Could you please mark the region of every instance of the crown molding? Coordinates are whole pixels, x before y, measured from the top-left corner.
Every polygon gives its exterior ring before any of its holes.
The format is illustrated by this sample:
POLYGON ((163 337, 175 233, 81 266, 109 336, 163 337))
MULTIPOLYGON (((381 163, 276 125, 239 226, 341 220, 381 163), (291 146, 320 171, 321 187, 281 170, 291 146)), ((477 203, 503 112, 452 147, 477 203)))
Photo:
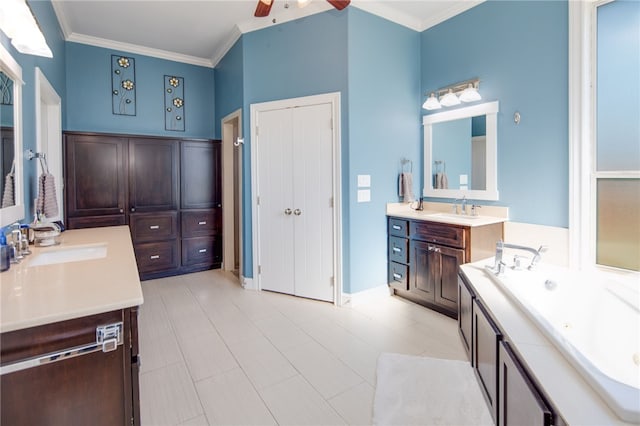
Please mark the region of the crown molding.
POLYGON ((331 5, 324 1, 322 2, 313 2, 302 9, 291 5, 288 9, 282 9, 280 12, 273 9, 268 17, 260 18, 253 18, 240 23, 237 25, 242 34, 255 31, 272 26, 281 24, 323 12, 334 9, 331 5))
POLYGON ((218 64, 224 57, 242 35, 241 31, 237 25, 234 25, 233 29, 225 41, 214 53, 211 60, 212 66, 215 68, 218 64))
POLYGON ((60 27, 62 31, 64 39, 67 40, 69 35, 71 34, 71 31, 62 6, 58 0, 52 0, 51 3, 58 21, 60 27))
POLYGON ((204 58, 181 54, 174 52, 142 46, 134 44, 115 41, 76 33, 72 33, 65 39, 69 41, 99 47, 123 51, 183 63, 211 68, 215 65, 210 58, 204 58))

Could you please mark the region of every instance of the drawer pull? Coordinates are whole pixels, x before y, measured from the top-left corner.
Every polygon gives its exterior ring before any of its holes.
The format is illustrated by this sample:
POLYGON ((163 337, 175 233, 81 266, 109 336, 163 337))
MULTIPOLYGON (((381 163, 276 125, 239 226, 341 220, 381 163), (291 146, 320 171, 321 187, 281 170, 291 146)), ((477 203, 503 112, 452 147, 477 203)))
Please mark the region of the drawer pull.
POLYGON ((402 249, 398 247, 395 247, 395 245, 392 249, 392 251, 398 253, 402 252, 402 249))
POLYGON ((198 225, 205 225, 208 223, 205 221, 200 221, 199 220, 198 225))
POLYGON ((206 253, 207 251, 207 249, 205 248, 201 249, 200 248, 199 253, 206 253))
POLYGON ((402 275, 397 273, 393 273, 393 276, 394 280, 399 281, 403 279, 402 275))
POLYGON ((401 230, 402 228, 401 226, 397 225, 392 225, 392 228, 395 230, 401 230))
POLYGON ((160 226, 158 225, 151 225, 150 224, 149 229, 155 230, 160 228, 160 226))
POLYGON ((160 257, 160 255, 151 255, 150 258, 152 260, 159 259, 160 257))

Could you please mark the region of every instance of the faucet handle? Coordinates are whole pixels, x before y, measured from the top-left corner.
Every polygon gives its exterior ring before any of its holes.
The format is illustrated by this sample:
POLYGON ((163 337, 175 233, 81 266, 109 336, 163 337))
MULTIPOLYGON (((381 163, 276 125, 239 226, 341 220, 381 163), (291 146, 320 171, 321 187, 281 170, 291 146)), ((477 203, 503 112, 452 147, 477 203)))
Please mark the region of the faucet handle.
POLYGON ((548 246, 544 245, 541 245, 538 250, 538 253, 544 253, 548 251, 548 246))
POLYGON ((479 205, 472 204, 471 207, 471 216, 478 216, 478 212, 477 209, 483 207, 479 205))

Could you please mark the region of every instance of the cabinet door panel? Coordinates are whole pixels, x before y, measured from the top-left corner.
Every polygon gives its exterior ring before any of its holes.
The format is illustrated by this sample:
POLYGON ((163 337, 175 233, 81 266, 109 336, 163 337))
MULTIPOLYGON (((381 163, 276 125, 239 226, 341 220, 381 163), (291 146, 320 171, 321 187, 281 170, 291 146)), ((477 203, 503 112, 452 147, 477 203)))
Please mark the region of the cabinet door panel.
POLYGON ((127 140, 119 137, 111 136, 83 135, 65 135, 65 167, 66 213, 68 217, 95 216, 110 215, 124 217, 127 184, 126 157, 127 140))
POLYGON ((457 311, 458 295, 458 266, 464 263, 464 250, 459 249, 455 249, 437 245, 433 248, 437 255, 437 260, 439 264, 440 274, 436 281, 435 298, 435 302, 453 311, 457 311))
POLYGON ((458 277, 458 289, 459 293, 458 298, 458 319, 459 333, 465 349, 473 367, 472 342, 472 327, 473 319, 472 314, 473 294, 461 277, 458 277))
POLYGON ((130 176, 129 203, 130 212, 144 212, 168 210, 177 210, 178 186, 178 176, 179 158, 177 141, 157 139, 129 139, 129 172, 130 176))
POLYGON ((436 278, 439 274, 439 268, 436 260, 437 255, 433 249, 433 245, 428 243, 417 241, 411 241, 410 245, 411 249, 411 260, 412 270, 411 291, 413 291, 426 300, 430 301, 434 301, 435 283, 436 278))
POLYGON ((189 209, 221 207, 221 141, 216 141, 192 141, 181 143, 181 209, 189 209))
POLYGON ((473 329, 473 346, 474 360, 473 364, 475 371, 480 383, 483 394, 490 408, 494 421, 498 422, 498 381, 497 377, 498 361, 498 344, 502 337, 501 332, 489 317, 481 303, 476 299, 474 299, 473 306, 473 316, 474 320, 473 329))
POLYGON ((499 404, 500 409, 499 426, 518 425, 526 425, 547 426, 552 424, 553 413, 540 394, 513 352, 507 343, 502 342, 499 349, 500 359, 499 381, 500 385, 499 404))

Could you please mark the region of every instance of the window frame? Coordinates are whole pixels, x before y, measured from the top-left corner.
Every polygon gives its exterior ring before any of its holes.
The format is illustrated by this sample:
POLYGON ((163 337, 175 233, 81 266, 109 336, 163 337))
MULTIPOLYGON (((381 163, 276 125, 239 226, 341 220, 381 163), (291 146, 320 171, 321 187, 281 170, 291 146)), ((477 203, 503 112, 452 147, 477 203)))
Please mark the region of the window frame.
POLYGON ((597 90, 597 8, 616 0, 583 0, 569 2, 569 160, 570 185, 569 192, 569 267, 589 270, 593 269, 640 276, 640 272, 596 264, 597 212, 597 183, 599 179, 640 179, 640 171, 598 171, 596 162, 597 156, 596 136, 597 90))

